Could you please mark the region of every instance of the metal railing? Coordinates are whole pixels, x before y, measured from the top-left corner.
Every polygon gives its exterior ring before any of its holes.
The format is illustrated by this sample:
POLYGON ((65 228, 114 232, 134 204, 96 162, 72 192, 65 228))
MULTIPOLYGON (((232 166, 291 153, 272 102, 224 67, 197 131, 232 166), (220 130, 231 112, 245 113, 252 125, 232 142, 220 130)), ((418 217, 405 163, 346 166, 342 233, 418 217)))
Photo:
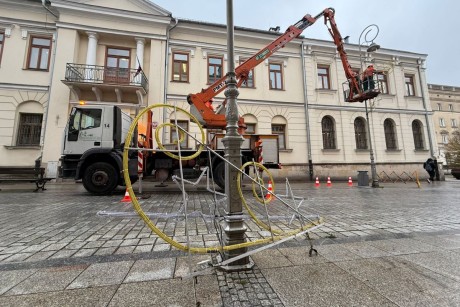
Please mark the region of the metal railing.
POLYGON ((147 93, 148 89, 148 80, 143 71, 139 72, 135 69, 114 68, 110 67, 94 65, 67 63, 66 67, 65 80, 70 82, 93 83, 105 84, 120 85, 141 86, 147 93))

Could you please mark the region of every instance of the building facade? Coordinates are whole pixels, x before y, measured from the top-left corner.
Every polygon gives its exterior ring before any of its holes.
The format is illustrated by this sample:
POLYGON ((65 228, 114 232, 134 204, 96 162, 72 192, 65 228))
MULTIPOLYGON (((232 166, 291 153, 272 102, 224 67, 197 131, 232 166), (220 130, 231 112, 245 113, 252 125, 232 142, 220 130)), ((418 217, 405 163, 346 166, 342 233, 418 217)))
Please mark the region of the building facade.
POLYGON ((460 133, 459 127, 460 117, 460 88, 451 86, 428 84, 430 99, 433 112, 433 118, 438 149, 436 156, 438 157, 439 161, 446 165, 446 160, 444 146, 448 143, 450 138, 455 135, 460 133))
MULTIPOLYGON (((56 174, 59 163, 63 133, 71 106, 82 101, 89 104, 114 104, 133 115, 146 106, 161 103, 176 105, 188 110, 187 95, 201 91, 227 72, 226 25, 177 19, 169 12, 146 0, 104 1, 53 0, 49 2, 0 0, 0 35, 1 39, 0 62, 0 109, 2 114, 0 129, 0 165, 33 165, 34 160, 40 156, 49 176, 56 174)), ((433 125, 432 112, 424 65, 427 55, 397 50, 381 49, 371 55, 360 50, 360 45, 345 44, 351 67, 357 70, 371 63, 376 67, 384 91, 376 99, 369 101, 369 130, 366 119, 366 107, 361 103, 346 103, 342 85, 346 80, 340 58, 332 41, 297 38, 253 69, 250 79, 239 89, 239 111, 248 126, 247 133, 279 134, 281 170, 275 172, 277 176, 307 179, 311 176, 330 176, 337 179, 356 175, 358 170, 370 170, 369 150, 371 138, 378 173, 422 171, 421 163, 438 152, 433 125)), ((235 65, 242 63, 278 37, 281 33, 236 27, 235 32, 235 65)), ((170 112, 154 112, 153 120, 159 123, 170 122, 175 115, 170 112)), ((197 129, 185 118, 179 118, 181 124, 193 134, 197 129)), ((163 129, 162 136, 163 143, 172 139, 171 130, 163 129)), ((221 93, 213 102, 216 107, 225 100, 221 93)), ((189 138, 187 147, 193 147, 193 140, 189 138)), ((294 23, 301 16, 293 16, 294 23)))

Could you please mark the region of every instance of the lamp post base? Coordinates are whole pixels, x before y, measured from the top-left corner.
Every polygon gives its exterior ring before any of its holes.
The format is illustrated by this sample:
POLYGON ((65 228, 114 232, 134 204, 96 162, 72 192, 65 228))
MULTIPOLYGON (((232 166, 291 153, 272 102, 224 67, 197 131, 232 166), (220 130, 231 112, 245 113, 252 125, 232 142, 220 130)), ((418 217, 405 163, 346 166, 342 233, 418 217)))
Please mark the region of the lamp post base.
POLYGON ((379 181, 377 180, 373 180, 372 183, 372 187, 375 188, 379 188, 380 186, 379 185, 379 181))

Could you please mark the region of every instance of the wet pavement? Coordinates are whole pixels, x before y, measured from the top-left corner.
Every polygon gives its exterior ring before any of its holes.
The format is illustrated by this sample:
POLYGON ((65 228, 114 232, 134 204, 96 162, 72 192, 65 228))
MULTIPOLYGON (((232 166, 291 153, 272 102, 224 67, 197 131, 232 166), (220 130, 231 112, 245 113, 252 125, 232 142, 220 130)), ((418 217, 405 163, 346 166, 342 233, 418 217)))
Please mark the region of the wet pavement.
MULTIPOLYGON (((0 193, 0 306, 197 306, 237 306, 460 306, 460 181, 449 178, 445 182, 423 183, 419 189, 415 183, 382 183, 383 188, 348 187, 346 183, 333 183, 331 188, 323 183, 318 189, 309 183, 291 183, 294 195, 305 198, 298 209, 304 214, 319 215, 325 218, 325 225, 309 233, 318 255, 309 258, 309 241, 301 237, 250 255, 256 266, 250 271, 228 273, 213 269, 204 270, 196 264, 205 260, 216 261, 215 254, 189 255, 172 247, 152 232, 134 212, 130 204, 120 202, 124 195, 123 189, 110 196, 90 196, 80 184, 71 183, 47 184, 47 191, 33 193, 33 184, 2 185, 0 193), (189 278, 190 271, 201 272, 196 278, 189 278)), ((142 190, 151 197, 140 200, 142 208, 162 231, 178 242, 186 244, 188 236, 193 247, 217 246, 219 233, 211 217, 222 211, 215 207, 214 196, 201 186, 188 188, 187 223, 176 214, 184 211, 183 195, 173 182, 162 188, 145 182, 142 190)), ((245 216, 247 241, 270 237, 267 231, 245 216)), ((280 229, 290 228, 290 219, 279 219, 272 222, 280 229)), ((287 213, 276 205, 268 206, 270 215, 280 216, 287 213)), ((284 194, 285 183, 277 183, 276 194, 284 194)), ((250 199, 252 193, 245 188, 245 198, 250 199)), ((259 205, 257 213, 261 216, 265 213, 259 205)))

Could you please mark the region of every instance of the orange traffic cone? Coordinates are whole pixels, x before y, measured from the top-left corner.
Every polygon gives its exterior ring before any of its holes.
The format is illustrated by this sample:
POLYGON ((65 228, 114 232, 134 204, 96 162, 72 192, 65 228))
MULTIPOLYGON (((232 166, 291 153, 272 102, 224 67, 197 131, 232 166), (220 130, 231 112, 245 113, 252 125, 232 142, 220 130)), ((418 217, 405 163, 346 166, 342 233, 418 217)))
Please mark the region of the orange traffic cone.
POLYGON ((272 194, 270 192, 274 193, 273 192, 271 180, 269 180, 268 185, 268 191, 265 197, 265 200, 271 200, 272 198, 272 194))
POLYGON ((132 201, 130 196, 128 192, 128 190, 126 190, 124 197, 121 201, 122 202, 130 202, 132 201))
POLYGON ((319 187, 320 185, 320 183, 318 177, 316 177, 315 186, 315 187, 319 187))
POLYGON ((329 187, 333 186, 332 185, 330 177, 327 177, 327 182, 326 186, 329 187))
POLYGON ((348 178, 348 186, 353 186, 353 184, 351 176, 348 178))

